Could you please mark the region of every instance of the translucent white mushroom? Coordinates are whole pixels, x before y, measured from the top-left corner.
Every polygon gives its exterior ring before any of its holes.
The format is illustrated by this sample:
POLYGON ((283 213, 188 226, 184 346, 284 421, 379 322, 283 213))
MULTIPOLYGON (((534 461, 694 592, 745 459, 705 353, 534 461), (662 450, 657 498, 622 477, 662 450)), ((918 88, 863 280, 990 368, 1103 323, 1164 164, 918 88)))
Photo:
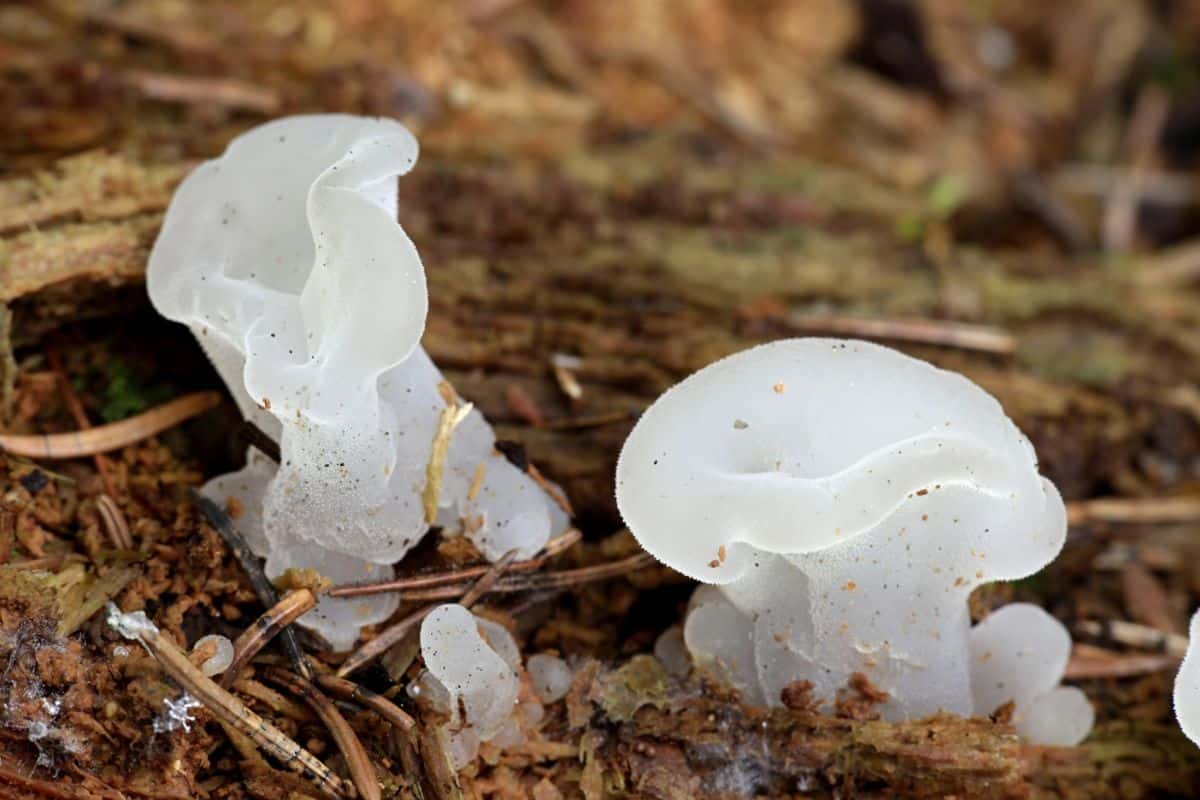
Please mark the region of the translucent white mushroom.
POLYGON ((1074 746, 1087 736, 1094 722, 1094 711, 1085 694, 1079 688, 1059 686, 1070 655, 1071 639, 1066 627, 1039 606, 1015 602, 992 613, 973 628, 970 635, 971 679, 976 715, 989 715, 1008 702, 1014 702, 1012 721, 1018 733, 1033 745, 1074 746))
POLYGON ((475 616, 460 604, 446 604, 435 609, 423 620, 420 631, 421 652, 430 676, 449 691, 451 718, 445 729, 448 753, 455 768, 460 767, 472 759, 480 741, 486 741, 500 734, 512 717, 518 699, 519 683, 517 671, 520 667, 519 652, 511 636, 502 625, 475 616))
POLYGON ((644 548, 666 564, 698 580, 719 586, 694 603, 684 634, 698 665, 715 658, 748 697, 779 705, 781 689, 796 679, 810 680, 817 698, 831 701, 853 672, 861 672, 890 695, 881 711, 892 720, 942 711, 969 714, 973 708, 968 666, 968 594, 981 583, 1023 577, 1040 569, 1060 551, 1065 535, 1065 508, 1054 486, 1039 475, 1033 448, 992 397, 965 378, 880 346, 863 342, 813 338, 781 341, 745 351, 705 367, 664 394, 640 419, 625 444, 617 468, 617 499, 621 514, 644 548))
POLYGON ((570 688, 573 676, 573 672, 564 660, 556 656, 539 653, 528 658, 527 668, 535 693, 540 701, 547 704, 555 702, 565 696, 570 688))
MULTIPOLYGON (((236 498, 247 514, 239 524, 274 578, 290 567, 313 567, 336 582, 382 579, 429 528, 421 496, 434 437, 445 402, 438 390, 441 375, 419 345, 427 310, 425 275, 417 251, 397 221, 397 177, 409 171, 417 157, 417 142, 401 124, 389 120, 336 115, 290 117, 263 125, 235 139, 222 157, 198 166, 177 189, 150 257, 147 281, 151 299, 162 315, 190 326, 247 417, 281 442, 281 466, 253 456, 242 471, 211 481, 204 491, 216 501, 236 498)), ((516 548, 521 559, 533 555, 551 535, 552 504, 535 482, 495 451, 493 432, 478 412, 472 412, 453 433, 439 495, 439 523, 459 523, 490 560, 516 548)), ((364 599, 324 599, 302 621, 339 649, 351 647, 361 626, 384 619, 395 609, 395 596, 379 595, 364 599)))
POLYGON ((222 673, 232 664, 235 653, 234 645, 226 636, 215 634, 200 637, 193 647, 193 652, 200 650, 210 645, 215 648, 214 653, 202 662, 199 667, 204 674, 210 677, 222 673))
POLYGON ((691 671, 691 657, 686 646, 682 627, 678 625, 672 625, 664 631, 656 638, 653 650, 655 656, 663 666, 667 673, 679 677, 686 677, 691 671))
POLYGON ((1174 704, 1176 716, 1180 726, 1185 735, 1200 746, 1200 610, 1197 610, 1190 623, 1188 647, 1176 678, 1174 689, 1174 704))

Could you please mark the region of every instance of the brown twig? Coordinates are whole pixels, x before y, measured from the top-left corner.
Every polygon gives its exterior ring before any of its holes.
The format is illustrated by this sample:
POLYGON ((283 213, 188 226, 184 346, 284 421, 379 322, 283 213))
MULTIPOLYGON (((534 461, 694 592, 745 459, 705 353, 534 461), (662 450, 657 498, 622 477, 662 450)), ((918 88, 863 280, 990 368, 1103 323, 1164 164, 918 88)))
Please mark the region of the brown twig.
MULTIPOLYGON (((68 409, 78 427, 84 431, 89 431, 92 427, 79 398, 73 387, 56 350, 51 348, 47 353, 49 363, 58 380, 61 392, 68 409)), ((93 457, 95 465, 109 495, 115 498, 116 494, 111 477, 108 460, 97 452, 93 457)), ((0 448, 7 449, 3 444, 0 438, 0 448)))
POLYGON ((416 729, 416 721, 408 714, 386 698, 349 680, 332 675, 319 675, 316 680, 323 689, 342 699, 358 703, 371 709, 405 733, 410 734, 416 729))
POLYGON ((1185 285, 1200 279, 1200 241, 1192 240, 1158 251, 1139 260, 1138 270, 1133 277, 1135 282, 1142 286, 1156 288, 1169 288, 1185 285))
POLYGON ((1080 634, 1098 639, 1144 650, 1166 654, 1177 660, 1182 658, 1186 653, 1189 641, 1187 636, 1171 633, 1135 623, 1121 620, 1086 620, 1078 622, 1075 628, 1080 634))
POLYGON ((294 621, 314 607, 317 601, 315 593, 309 589, 303 588, 289 592, 278 602, 252 623, 234 642, 234 657, 222 676, 220 683, 225 688, 229 688, 236 679, 242 668, 278 634, 294 621))
POLYGON ((120 449, 159 433, 216 406, 220 400, 218 392, 199 392, 190 394, 138 415, 113 423, 75 432, 41 435, 18 435, 0 434, 0 451, 31 458, 66 459, 91 456, 120 449))
POLYGON ((532 462, 528 466, 527 473, 564 513, 569 518, 574 517, 574 511, 564 491, 558 486, 550 482, 532 462))
POLYGON ((837 315, 816 315, 792 314, 786 320, 788 327, 799 333, 857 337, 935 345, 1006 356, 1012 355, 1017 350, 1017 340, 1013 335, 999 328, 940 320, 916 318, 877 319, 837 315))
MULTIPOLYGON (((382 631, 352 654, 341 666, 336 673, 338 677, 344 678, 381 655, 404 638, 404 637, 439 604, 432 603, 416 610, 382 631)), ((440 599, 462 598, 458 601, 468 608, 495 586, 515 555, 515 551, 511 551, 495 563, 472 585, 461 585, 447 588, 453 591, 443 591, 440 599)))
POLYGON ((21 774, 21 770, 11 769, 0 761, 0 781, 36 794, 60 800, 79 800, 90 795, 90 793, 82 792, 77 793, 69 791, 64 787, 70 785, 62 781, 49 782, 40 780, 21 774))
POLYGON ((648 553, 639 553, 628 558, 606 564, 550 573, 503 577, 499 562, 473 585, 457 584, 407 592, 401 595, 401 602, 433 601, 423 606, 383 631, 350 656, 338 670, 337 676, 345 677, 376 658, 402 639, 406 634, 441 602, 460 598, 459 602, 468 608, 481 597, 491 592, 503 593, 555 590, 612 578, 652 565, 656 561, 648 553))
POLYGON ((279 443, 250 420, 245 420, 238 430, 237 435, 247 443, 257 449, 275 463, 281 463, 281 449, 279 443))
POLYGON ((431 603, 415 610, 386 628, 349 656, 338 669, 336 675, 343 679, 380 656, 393 645, 403 639, 407 633, 437 607, 438 603, 431 603))
POLYGON ((1130 524, 1168 524, 1200 521, 1200 497, 1152 497, 1148 498, 1103 498, 1067 503, 1068 524, 1076 526, 1091 522, 1130 524))
POLYGON ((203 77, 138 70, 128 70, 120 75, 123 81, 146 97, 155 100, 193 105, 218 106, 254 112, 266 115, 277 113, 282 101, 276 91, 235 79, 214 77, 203 77))
MULTIPOLYGON (((564 589, 587 583, 611 579, 653 565, 656 559, 646 553, 639 553, 627 558, 605 564, 553 572, 503 577, 488 588, 488 592, 503 593, 564 589)), ((400 598, 402 602, 444 601, 454 599, 470 588, 462 583, 403 592, 400 598)))
POLYGON ((1168 117, 1171 97, 1163 88, 1150 83, 1139 91, 1126 131, 1124 146, 1131 169, 1120 177, 1107 199, 1103 223, 1103 239, 1106 250, 1117 252, 1128 250, 1133 242, 1136 233, 1138 208, 1141 202, 1155 151, 1168 117))
MULTIPOLYGON (((492 569, 492 565, 482 565, 426 575, 408 576, 388 581, 365 584, 354 584, 336 587, 327 592, 330 597, 349 597, 426 588, 468 581, 482 576, 492 569)), ((513 563, 508 568, 508 573, 537 571, 552 557, 574 545, 582 537, 578 529, 570 529, 549 541, 538 555, 531 559, 513 563)))
POLYGON ((137 632, 137 638, 170 676, 186 691, 202 703, 221 721, 245 735, 288 767, 313 780, 322 790, 335 797, 345 798, 350 796, 343 781, 310 752, 298 744, 268 721, 260 716, 193 666, 184 652, 155 629, 137 632))
POLYGON ((364 800, 381 800, 382 794, 380 783, 358 737, 332 701, 307 680, 279 668, 269 668, 265 674, 269 680, 287 689, 305 701, 327 727, 344 759, 360 798, 364 800))
POLYGON ((1084 644, 1076 644, 1073 649, 1064 674, 1066 680, 1078 680, 1104 678, 1121 678, 1147 674, 1177 667, 1180 659, 1171 655, 1138 653, 1130 654, 1119 653, 1084 644))
POLYGON ((96 500, 97 511, 103 523, 109 538, 115 548, 119 550, 132 550, 135 545, 125 516, 110 494, 101 494, 96 500))
MULTIPOLYGON (((227 513, 217 504, 193 490, 191 496, 209 524, 215 529, 237 559, 261 603, 269 609, 278 602, 277 593, 263 571, 258 559, 250 549, 244 538, 227 513)), ((282 645, 298 672, 307 677, 311 677, 312 669, 293 630, 285 627, 279 635, 282 645)))

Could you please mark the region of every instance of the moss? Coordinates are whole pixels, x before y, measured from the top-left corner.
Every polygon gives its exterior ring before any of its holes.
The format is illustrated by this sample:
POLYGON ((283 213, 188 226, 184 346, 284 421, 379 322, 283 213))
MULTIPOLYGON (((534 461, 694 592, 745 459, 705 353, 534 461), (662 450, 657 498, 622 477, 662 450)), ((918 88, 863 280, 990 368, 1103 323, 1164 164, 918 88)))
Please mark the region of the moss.
POLYGON ((173 393, 169 387, 151 382, 143 375, 118 358, 113 358, 105 364, 104 370, 107 379, 99 412, 106 422, 112 422, 129 417, 170 399, 173 393))
POLYGON ((635 656, 623 666, 602 679, 601 705, 607 717, 613 721, 624 722, 632 720, 636 711, 643 706, 650 705, 661 709, 667 705, 666 674, 661 664, 654 657, 642 654, 635 656))

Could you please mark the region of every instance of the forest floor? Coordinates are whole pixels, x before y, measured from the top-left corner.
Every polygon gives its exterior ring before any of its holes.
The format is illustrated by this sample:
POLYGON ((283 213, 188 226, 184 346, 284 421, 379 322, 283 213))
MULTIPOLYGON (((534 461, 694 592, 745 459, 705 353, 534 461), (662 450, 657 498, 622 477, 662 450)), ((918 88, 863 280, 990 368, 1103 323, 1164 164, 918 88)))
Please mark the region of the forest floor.
MULTIPOLYGON (((359 702, 338 703, 357 744, 344 751, 306 695, 278 679, 284 655, 269 648, 231 686, 236 700, 332 767, 336 788, 286 769, 209 706, 189 732, 154 733, 153 722, 186 679, 108 629, 102 604, 144 611, 182 651, 210 632, 236 637, 265 611, 247 573, 187 491, 237 464, 246 447, 232 401, 110 453, 64 460, 0 455, 0 797, 277 797, 349 793, 355 758, 366 758, 388 797, 795 797, 1200 797, 1200 753, 1175 726, 1169 697, 1187 620, 1200 597, 1200 59, 1186 48, 1200 30, 1200 12, 1181 4, 1072 0, 1036 10, 1026 3, 879 2, 617 3, 486 1, 459 4, 212 2, 42 2, 0 10, 0 437, 69 432, 131 418, 222 384, 186 331, 153 315, 143 285, 146 258, 175 184, 240 131, 279 114, 335 110, 400 117, 420 135, 423 158, 401 182, 401 220, 427 265, 431 307, 424 345, 452 383, 492 421, 511 455, 564 487, 582 540, 541 565, 554 587, 487 596, 480 611, 511 627, 525 652, 557 651, 578 667, 574 687, 529 740, 450 775, 424 712, 402 690, 417 670, 409 638, 355 678, 418 718, 413 731, 359 702), (1036 446, 1042 469, 1068 500, 1071 528, 1062 557, 1032 579, 982 588, 971 600, 975 617, 1013 599, 1037 602, 1065 623, 1077 639, 1067 675, 1096 705, 1097 729, 1076 749, 1023 746, 1003 720, 938 718, 894 725, 874 719, 867 686, 831 712, 747 709, 716 686, 668 675, 649 654, 658 635, 681 620, 691 585, 657 565, 605 578, 604 566, 638 554, 612 501, 614 460, 636 416, 669 385, 714 359, 762 341, 808 333, 872 338, 966 375, 992 393, 1036 446)), ((480 560, 459 541, 432 537, 399 567, 401 576, 454 571, 480 560)), ((302 640, 319 676, 341 661, 302 640)))

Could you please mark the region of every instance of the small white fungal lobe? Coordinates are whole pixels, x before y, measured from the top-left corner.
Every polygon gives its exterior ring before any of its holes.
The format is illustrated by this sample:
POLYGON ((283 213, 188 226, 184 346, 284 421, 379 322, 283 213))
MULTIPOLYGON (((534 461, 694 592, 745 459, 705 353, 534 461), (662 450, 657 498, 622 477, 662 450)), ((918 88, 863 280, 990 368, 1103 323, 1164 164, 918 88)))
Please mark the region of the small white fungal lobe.
POLYGON ((530 657, 526 666, 536 695, 541 702, 547 704, 555 702, 565 696, 570 688, 574 673, 564 660, 552 655, 539 653, 530 657))
POLYGON ((804 337, 755 347, 710 364, 666 392, 642 415, 625 443, 616 471, 617 502, 622 516, 643 547, 665 564, 714 588, 697 590, 683 633, 698 667, 714 671, 741 691, 748 702, 779 705, 781 689, 796 680, 811 680, 815 698, 831 702, 853 672, 862 672, 889 696, 881 711, 886 719, 903 719, 937 712, 972 713, 968 666, 968 595, 980 583, 1024 577, 1041 568, 1060 551, 1066 532, 1065 508, 1054 486, 1039 475, 1033 447, 990 395, 962 376, 869 342, 804 337))
POLYGON ((199 668, 205 675, 210 677, 220 674, 232 664, 235 652, 233 643, 225 636, 217 634, 207 635, 196 641, 192 651, 198 650, 210 644, 215 646, 214 654, 201 663, 199 668))
POLYGON ((518 698, 519 684, 517 673, 520 664, 517 646, 503 626, 475 616, 462 605, 446 604, 434 609, 422 623, 420 631, 421 653, 428 670, 450 693, 452 716, 450 728, 457 730, 468 729, 480 740, 486 741, 499 732, 512 715, 518 698))
POLYGON ((1013 724, 1019 734, 1032 744, 1055 746, 1074 746, 1086 737, 1094 724, 1094 711, 1085 694, 1079 688, 1059 686, 1070 655, 1071 641, 1068 631, 1058 620, 1038 606, 1026 603, 1014 603, 996 610, 974 627, 970 634, 971 683, 975 701, 975 715, 990 715, 1007 702, 1014 702, 1013 724))
POLYGON ((139 640, 144 636, 151 636, 157 634, 160 630, 149 620, 144 611, 124 613, 113 603, 109 602, 107 606, 107 621, 109 625, 126 639, 139 640))
POLYGON ((1200 746, 1200 609, 1192 617, 1189 628, 1189 643, 1174 684, 1174 703, 1176 716, 1180 726, 1185 735, 1200 746))
MULTIPOLYGON (((314 568, 336 583, 381 580, 430 527, 421 495, 440 414, 447 404, 437 389, 443 377, 419 345, 428 307, 424 269, 415 247, 397 220, 397 178, 411 169, 418 155, 417 141, 405 127, 392 120, 334 114, 290 117, 267 123, 236 138, 221 157, 197 167, 176 190, 149 260, 147 280, 151 301, 162 315, 191 327, 247 418, 281 442, 281 465, 252 454, 243 470, 210 481, 203 492, 221 505, 235 497, 245 513, 237 523, 273 578, 294 567, 314 568)), ((475 410, 453 432, 438 495, 438 524, 461 525, 487 558, 495 560, 515 548, 520 559, 532 556, 564 521, 554 515, 549 499, 533 480, 495 452, 493 431, 475 410)), ((300 620, 340 651, 351 648, 362 626, 385 620, 398 606, 394 594, 363 598, 325 599, 300 620)))

